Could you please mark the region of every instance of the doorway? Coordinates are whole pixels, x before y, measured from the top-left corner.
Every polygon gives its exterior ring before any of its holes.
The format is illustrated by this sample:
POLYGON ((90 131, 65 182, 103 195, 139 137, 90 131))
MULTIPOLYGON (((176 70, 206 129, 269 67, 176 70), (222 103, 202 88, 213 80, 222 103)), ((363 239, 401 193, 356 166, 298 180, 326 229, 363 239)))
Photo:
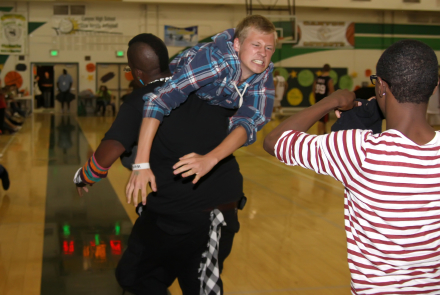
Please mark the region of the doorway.
POLYGON ((33 86, 32 93, 34 96, 34 105, 38 108, 42 109, 43 112, 50 112, 74 114, 78 115, 78 106, 77 99, 78 101, 79 78, 78 63, 31 63, 33 70, 34 77, 32 79, 34 81, 33 86), (73 99, 70 103, 69 109, 67 103, 64 104, 64 109, 62 109, 62 103, 59 101, 63 99, 59 95, 60 92, 57 85, 58 78, 63 74, 63 69, 72 77, 72 84, 70 90, 73 99), (42 94, 41 96, 35 95, 40 92, 36 89, 37 85, 42 94), (45 91, 50 92, 50 99, 48 99, 49 94, 46 94, 46 99, 44 93, 45 91), (36 84, 34 78, 38 76, 39 81, 36 84), (49 78, 46 78, 46 71, 49 75, 49 78), (45 85, 53 85, 51 86, 43 86, 45 85))
POLYGON ((97 63, 96 70, 96 87, 97 91, 101 86, 106 86, 109 91, 110 89, 111 94, 115 96, 115 100, 116 111, 118 111, 120 103, 122 103, 121 98, 123 96, 129 91, 129 87, 130 83, 133 79, 131 73, 125 73, 124 68, 129 65, 126 63, 97 63))

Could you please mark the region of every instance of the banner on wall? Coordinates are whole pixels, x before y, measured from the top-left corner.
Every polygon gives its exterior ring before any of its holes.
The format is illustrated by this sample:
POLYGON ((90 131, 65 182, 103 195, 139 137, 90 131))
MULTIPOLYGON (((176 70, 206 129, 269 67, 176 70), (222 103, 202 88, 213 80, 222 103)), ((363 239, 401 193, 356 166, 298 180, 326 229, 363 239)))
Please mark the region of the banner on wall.
POLYGON ((0 15, 0 54, 5 55, 21 55, 25 54, 26 49, 25 45, 27 36, 27 21, 25 15, 17 14, 4 13, 0 15))
POLYGON ((197 45, 198 41, 198 26, 187 27, 185 28, 181 28, 170 26, 165 25, 164 28, 165 44, 168 46, 184 46, 184 47, 197 45))
POLYGON ((299 32, 299 43, 294 47, 313 47, 342 48, 354 48, 354 23, 346 22, 331 22, 309 21, 298 21, 297 24, 299 32))
POLYGON ((70 34, 84 34, 88 35, 93 34, 110 34, 123 35, 120 29, 120 25, 116 17, 106 16, 72 16, 64 17, 54 16, 52 19, 52 27, 57 35, 70 34))

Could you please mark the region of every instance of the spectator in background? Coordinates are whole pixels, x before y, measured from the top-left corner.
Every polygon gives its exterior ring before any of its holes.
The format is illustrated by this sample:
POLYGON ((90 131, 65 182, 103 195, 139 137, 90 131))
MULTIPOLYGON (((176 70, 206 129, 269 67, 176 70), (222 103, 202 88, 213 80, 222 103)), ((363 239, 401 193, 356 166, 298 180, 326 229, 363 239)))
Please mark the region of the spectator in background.
MULTIPOLYGON (((312 92, 315 97, 315 104, 321 100, 329 95, 334 92, 334 86, 333 81, 329 75, 331 69, 329 64, 325 64, 322 70, 322 74, 315 80, 313 85, 312 92)), ((318 135, 326 134, 326 124, 330 118, 328 113, 320 119, 318 123, 318 135)))
POLYGON ((51 106, 51 95, 53 87, 53 79, 50 78, 49 72, 46 71, 44 74, 44 77, 41 82, 41 86, 43 87, 42 92, 43 90, 44 107, 46 108, 50 108, 51 106))
POLYGON ((63 113, 64 111, 64 103, 68 104, 67 105, 67 110, 69 113, 70 109, 70 101, 75 98, 74 97, 70 92, 71 87, 73 82, 71 75, 68 74, 66 69, 63 69, 63 74, 59 76, 57 82, 57 86, 60 92, 57 96, 57 100, 61 103, 61 108, 63 113))
POLYGON ((99 113, 101 112, 102 117, 103 116, 105 115, 106 108, 108 105, 112 105, 113 115, 115 115, 115 106, 114 102, 112 102, 113 97, 110 90, 108 90, 107 86, 103 85, 101 85, 98 92, 95 95, 97 99, 96 106, 97 107, 96 112, 99 113))
POLYGON ((2 165, 0 165, 0 178, 2 182, 2 185, 4 190, 8 190, 10 186, 10 182, 8 173, 4 166, 2 165))
POLYGON ((1 79, 0 82, 0 130, 2 134, 4 131, 3 125, 5 120, 5 112, 7 105, 5 95, 6 97, 6 92, 1 86, 1 79))
POLYGON ((25 111, 21 109, 21 106, 19 102, 15 100, 15 99, 18 94, 18 90, 17 86, 14 84, 5 87, 6 93, 6 98, 11 110, 11 115, 15 117, 23 117, 23 118, 27 115, 25 111))
POLYGON ((281 108, 281 103, 282 99, 286 93, 286 92, 288 88, 288 84, 283 76, 281 76, 278 70, 274 70, 274 76, 275 96, 273 112, 273 116, 275 113, 279 113, 279 112, 281 108))
POLYGON ((43 104, 43 98, 42 93, 40 89, 39 84, 40 77, 37 75, 35 75, 34 78, 33 85, 34 97, 36 101, 36 104, 37 108, 41 107, 43 104))

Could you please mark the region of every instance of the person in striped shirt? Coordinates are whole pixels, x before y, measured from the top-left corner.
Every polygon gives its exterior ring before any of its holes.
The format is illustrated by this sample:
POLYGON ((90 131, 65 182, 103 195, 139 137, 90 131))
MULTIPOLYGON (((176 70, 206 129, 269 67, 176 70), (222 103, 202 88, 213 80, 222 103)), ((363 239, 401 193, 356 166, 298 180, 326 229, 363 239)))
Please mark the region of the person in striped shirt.
POLYGON ((344 210, 352 294, 440 294, 440 132, 432 130, 425 118, 429 97, 437 90, 439 80, 437 74, 438 61, 434 52, 427 44, 414 40, 401 40, 384 51, 377 64, 376 74, 369 77, 375 85, 377 101, 386 119, 386 131, 374 135, 371 130, 347 130, 319 136, 307 134, 307 130, 326 113, 332 110, 344 111, 357 106, 354 93, 346 90, 339 90, 314 105, 284 121, 265 138, 264 149, 287 165, 297 165, 334 178, 345 185, 344 210))

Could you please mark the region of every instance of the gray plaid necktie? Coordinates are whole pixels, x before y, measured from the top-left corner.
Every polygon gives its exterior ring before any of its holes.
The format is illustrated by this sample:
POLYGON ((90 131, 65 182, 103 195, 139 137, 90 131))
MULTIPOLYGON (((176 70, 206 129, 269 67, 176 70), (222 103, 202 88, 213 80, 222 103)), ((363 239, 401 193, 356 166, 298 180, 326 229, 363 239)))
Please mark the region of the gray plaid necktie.
POLYGON ((206 251, 202 254, 202 259, 199 270, 200 276, 199 278, 201 282, 200 289, 200 295, 220 295, 221 293, 220 286, 217 284, 220 278, 220 272, 218 263, 218 259, 219 243, 221 235, 221 226, 226 226, 223 215, 220 210, 214 209, 210 214, 211 224, 210 226, 208 247, 206 251))

